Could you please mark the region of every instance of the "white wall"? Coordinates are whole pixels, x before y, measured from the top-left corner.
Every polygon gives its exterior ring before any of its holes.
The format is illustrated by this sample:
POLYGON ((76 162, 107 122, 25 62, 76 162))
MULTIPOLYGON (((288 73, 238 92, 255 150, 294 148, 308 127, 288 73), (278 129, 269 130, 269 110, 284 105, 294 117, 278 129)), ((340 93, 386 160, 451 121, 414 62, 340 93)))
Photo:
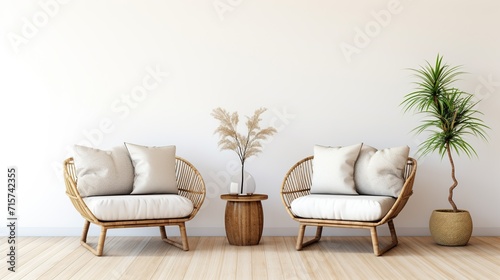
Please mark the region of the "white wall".
MULTIPOLYGON (((236 153, 218 150, 215 129, 218 124, 209 114, 216 106, 248 116, 261 106, 270 109, 265 113, 263 125, 274 125, 280 131, 265 145, 263 153, 248 162, 247 168, 257 180, 257 192, 269 194, 269 199, 263 202, 265 214, 265 235, 295 235, 298 227, 285 211, 279 196, 280 185, 285 173, 295 162, 312 153, 313 144, 346 145, 362 142, 380 148, 409 144, 413 156, 420 139, 411 133, 419 118, 403 112, 399 105, 404 95, 413 89, 411 73, 406 68, 415 68, 441 53, 450 64, 463 66, 468 73, 460 83, 464 90, 476 93, 483 101, 480 106, 487 124, 492 128, 489 143, 471 140, 479 155, 476 159, 456 157, 457 174, 461 184, 454 195, 458 206, 470 210, 475 224, 474 235, 500 235, 499 204, 500 190, 495 176, 499 169, 500 148, 498 144, 500 77, 500 39, 498 35, 500 2, 494 0, 458 1, 365 0, 361 1, 249 1, 237 0, 177 1, 64 1, 49 0, 30 1, 0 1, 0 91, 3 97, 1 104, 1 166, 5 183, 7 166, 18 166, 17 209, 21 235, 79 235, 83 221, 66 198, 60 166, 74 143, 91 144, 97 148, 108 149, 125 141, 145 145, 177 145, 177 154, 190 160, 202 173, 208 188, 204 208, 188 225, 190 235, 224 235, 224 202, 218 197, 226 191, 227 166, 237 160, 236 153), (151 88, 140 95, 137 90, 149 78, 151 88)), ((406 208, 396 221, 397 230, 404 235, 427 235, 430 212, 436 208, 447 208, 447 188, 451 184, 448 162, 433 155, 420 160, 414 194, 406 208)), ((0 193, 0 219, 6 221, 6 182, 0 193)), ((109 232, 111 234, 156 234, 156 229, 138 229, 109 232)), ((340 231, 328 230, 326 234, 358 234, 358 231, 340 231)))

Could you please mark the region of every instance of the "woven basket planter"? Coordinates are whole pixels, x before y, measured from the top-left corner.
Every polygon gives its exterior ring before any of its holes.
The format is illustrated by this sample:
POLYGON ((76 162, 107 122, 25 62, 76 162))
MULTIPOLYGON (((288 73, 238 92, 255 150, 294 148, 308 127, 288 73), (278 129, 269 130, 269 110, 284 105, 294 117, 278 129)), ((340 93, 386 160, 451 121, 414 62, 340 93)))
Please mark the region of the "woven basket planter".
POLYGON ((447 246, 466 246, 472 234, 473 226, 471 215, 467 210, 459 210, 457 213, 450 209, 439 209, 433 211, 430 219, 429 226, 433 239, 437 244, 447 246))

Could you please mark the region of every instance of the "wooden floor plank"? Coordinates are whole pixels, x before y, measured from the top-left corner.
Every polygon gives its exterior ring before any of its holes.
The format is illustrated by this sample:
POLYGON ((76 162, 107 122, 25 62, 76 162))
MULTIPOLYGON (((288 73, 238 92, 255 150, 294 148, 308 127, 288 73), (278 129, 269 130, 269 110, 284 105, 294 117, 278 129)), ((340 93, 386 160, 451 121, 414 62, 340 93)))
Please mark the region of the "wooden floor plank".
POLYGON ((279 251, 280 273, 282 279, 292 279, 296 278, 298 274, 293 262, 291 254, 295 254, 296 252, 293 248, 287 245, 286 240, 288 238, 280 237, 275 237, 274 240, 275 245, 273 249, 279 251))
POLYGON ((110 240, 106 239, 105 256, 91 258, 85 267, 75 273, 71 279, 80 279, 84 280, 91 279, 119 279, 124 273, 128 266, 132 264, 137 257, 139 252, 143 249, 150 240, 150 237, 129 237, 125 239, 118 237, 114 237, 110 240))
POLYGON ((216 238, 209 238, 205 240, 202 244, 199 244, 197 250, 203 251, 203 254, 197 254, 195 253, 191 259, 191 263, 203 263, 203 266, 188 266, 186 270, 185 279, 217 279, 218 275, 220 275, 221 267, 221 262, 223 254, 223 239, 220 237, 216 238))
POLYGON ((276 271, 282 271, 279 263, 279 259, 276 251, 273 251, 274 247, 274 242, 270 241, 272 237, 269 238, 262 239, 258 245, 254 245, 250 246, 251 250, 250 254, 251 260, 249 264, 252 269, 252 279, 274 279, 278 280, 281 279, 280 274, 276 275, 276 271), (262 269, 253 269, 256 267, 260 267, 262 269))
MULTIPOLYGON (((287 237, 289 238, 284 238, 284 245, 285 245, 284 249, 289 255, 292 262, 294 273, 295 271, 295 277, 291 279, 311 279, 312 275, 312 271, 305 261, 303 261, 303 257, 302 252, 304 251, 297 251, 295 248, 296 242, 296 238, 287 237)), ((284 267, 283 269, 292 269, 284 267)))
POLYGON ((162 262, 164 258, 168 257, 170 252, 173 250, 181 250, 166 243, 159 237, 152 237, 143 249, 139 253, 137 257, 123 272, 120 279, 152 279, 157 270, 162 262))
MULTIPOLYGON (((98 258, 80 245, 78 237, 18 237, 18 249, 16 257, 19 261, 17 271, 13 273, 7 270, 7 264, 4 260, 0 265, 0 279, 7 279, 179 279, 322 279, 500 279, 500 237, 472 237, 467 246, 457 247, 440 246, 434 243, 430 237, 400 237, 400 245, 378 258, 372 253, 370 237, 325 237, 319 242, 307 247, 300 251, 295 250, 295 237, 263 237, 259 245, 251 246, 231 246, 225 237, 189 237, 190 251, 185 251, 165 243, 158 237, 123 237, 109 236, 106 241, 104 256, 98 258)), ((7 237, 1 237, 0 242, 7 244, 7 237)), ((97 238, 89 238, 90 243, 97 242, 97 238)))
POLYGON ((400 267, 396 272, 399 276, 404 276, 404 271, 420 271, 419 276, 423 279, 437 279, 445 277, 440 270, 438 264, 431 262, 429 262, 427 258, 418 255, 420 251, 420 246, 431 246, 430 238, 424 237, 420 237, 415 239, 405 238, 403 244, 398 245, 398 250, 392 250, 386 254, 390 257, 389 263, 393 265, 396 264, 400 267))
MULTIPOLYGON (((58 247, 58 243, 65 239, 62 237, 51 237, 49 238, 38 238, 25 247, 20 247, 17 253, 17 265, 15 274, 16 278, 20 279, 24 278, 28 279, 32 277, 28 277, 29 274, 33 275, 33 271, 36 270, 41 271, 37 263, 34 263, 29 260, 36 259, 45 259, 50 257, 54 247, 58 247)), ((65 242, 72 242, 69 238, 65 242)), ((7 275, 11 275, 7 270, 7 275)), ((2 274, 5 274, 5 271, 2 271, 2 274)))
POLYGON ((230 246, 226 238, 221 238, 223 243, 223 255, 221 261, 221 274, 219 275, 219 279, 226 280, 232 280, 236 279, 237 267, 238 250, 238 246, 230 246))
POLYGON ((61 279, 73 275, 78 271, 89 261, 95 256, 83 247, 81 247, 79 243, 73 241, 73 244, 68 248, 76 248, 69 253, 61 257, 61 261, 55 264, 47 271, 40 275, 39 280, 47 280, 58 279, 58 277, 63 277, 61 279), (73 247, 76 246, 77 248, 73 247))
MULTIPOLYGON (((252 262, 255 257, 262 259, 263 265, 266 269, 261 271, 265 279, 288 279, 283 276, 283 270, 281 266, 280 254, 280 250, 277 246, 277 241, 281 238, 277 237, 266 237, 262 239, 260 246, 252 246, 252 262), (263 244, 263 250, 259 247, 263 244), (259 251, 263 252, 259 256, 259 251)), ((254 274, 254 279, 256 277, 254 274)))
POLYGON ((73 242, 73 238, 68 237, 62 238, 53 237, 49 239, 50 247, 49 247, 41 253, 37 255, 37 258, 44 260, 43 267, 35 263, 29 263, 33 266, 29 268, 27 267, 22 270, 30 270, 25 276, 26 279, 31 279, 40 278, 39 276, 44 274, 47 270, 47 267, 52 267, 59 263, 66 261, 65 257, 76 249, 79 246, 73 242))
MULTIPOLYGON (((189 237, 190 251, 184 251, 174 246, 170 246, 168 254, 165 254, 155 273, 151 279, 185 279, 185 275, 187 270, 192 263, 192 259, 195 254, 202 254, 201 246, 199 243, 202 238, 196 237, 189 237)), ((211 238, 204 239, 202 240, 207 240, 211 238)), ((203 243, 204 241, 200 242, 203 243)))
MULTIPOLYGON (((251 254, 251 250, 252 252, 251 246, 236 246, 237 248, 237 253, 236 276, 235 280, 236 279, 246 280, 251 279, 258 279, 253 277, 252 273, 255 271, 251 265, 252 263, 251 254)), ((228 246, 234 246, 229 244, 228 244, 228 246)))

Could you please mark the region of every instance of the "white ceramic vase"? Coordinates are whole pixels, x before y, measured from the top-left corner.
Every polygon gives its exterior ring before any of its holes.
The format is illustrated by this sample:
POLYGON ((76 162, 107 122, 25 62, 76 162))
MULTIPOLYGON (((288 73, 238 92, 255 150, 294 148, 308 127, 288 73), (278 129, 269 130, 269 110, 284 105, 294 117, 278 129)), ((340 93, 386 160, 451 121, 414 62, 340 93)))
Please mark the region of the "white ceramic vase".
POLYGON ((231 181, 228 187, 229 187, 228 192, 230 194, 247 195, 251 195, 255 192, 256 186, 255 180, 251 174, 245 171, 243 173, 243 177, 241 171, 239 171, 231 177, 231 181), (242 180, 243 182, 243 189, 242 186, 242 180))

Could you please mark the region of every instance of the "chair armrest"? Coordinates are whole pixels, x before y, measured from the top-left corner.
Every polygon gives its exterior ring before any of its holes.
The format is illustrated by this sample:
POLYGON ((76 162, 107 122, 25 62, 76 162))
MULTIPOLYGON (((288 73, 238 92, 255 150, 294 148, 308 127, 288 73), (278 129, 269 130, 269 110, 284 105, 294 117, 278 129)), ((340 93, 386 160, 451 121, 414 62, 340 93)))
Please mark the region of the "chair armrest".
POLYGON ((193 218, 201 207, 204 200, 206 194, 206 190, 204 181, 201 175, 197 169, 189 162, 187 160, 180 157, 176 156, 176 170, 177 186, 179 191, 178 194, 191 200, 193 204, 194 209, 189 218, 189 219, 193 218))
POLYGON ((294 165, 286 174, 282 184, 280 194, 283 202, 286 207, 287 211, 293 216, 293 215, 290 209, 292 201, 300 197, 310 194, 310 191, 312 183, 312 168, 313 156, 309 156, 301 160, 294 165))
POLYGON ((379 223, 382 224, 389 220, 396 218, 405 206, 413 192, 413 187, 417 169, 417 162, 414 158, 409 157, 406 164, 403 176, 405 180, 402 189, 393 206, 386 215, 379 223))
POLYGON ((95 223, 99 221, 88 208, 81 196, 78 190, 77 185, 77 180, 76 169, 74 163, 74 159, 71 157, 64 161, 63 166, 64 179, 66 187, 66 194, 70 199, 72 203, 76 209, 81 215, 83 217, 87 220, 95 223))

